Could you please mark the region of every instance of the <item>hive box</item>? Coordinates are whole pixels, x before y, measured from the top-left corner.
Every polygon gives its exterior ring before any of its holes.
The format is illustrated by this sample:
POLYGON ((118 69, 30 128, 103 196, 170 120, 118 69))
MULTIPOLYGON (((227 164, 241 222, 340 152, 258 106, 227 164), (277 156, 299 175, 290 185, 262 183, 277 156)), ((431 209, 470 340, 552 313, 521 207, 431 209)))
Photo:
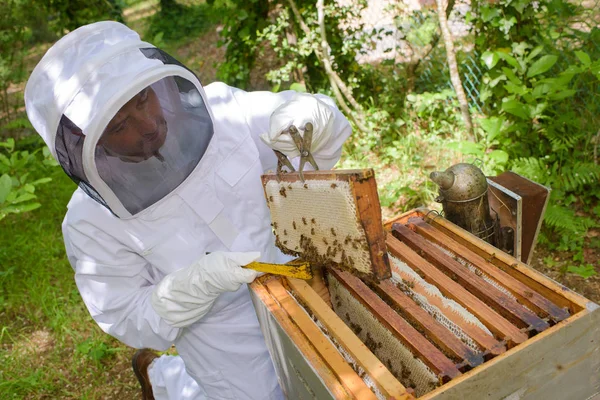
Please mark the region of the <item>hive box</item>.
POLYGON ((600 313, 598 305, 575 293, 427 210, 413 210, 386 223, 389 256, 407 264, 392 262, 393 279, 364 283, 346 272, 331 270, 322 271, 327 278, 317 277, 310 282, 265 275, 250 285, 253 301, 283 389, 289 399, 555 399, 587 399, 600 392, 600 313), (444 306, 457 312, 444 311, 444 306))

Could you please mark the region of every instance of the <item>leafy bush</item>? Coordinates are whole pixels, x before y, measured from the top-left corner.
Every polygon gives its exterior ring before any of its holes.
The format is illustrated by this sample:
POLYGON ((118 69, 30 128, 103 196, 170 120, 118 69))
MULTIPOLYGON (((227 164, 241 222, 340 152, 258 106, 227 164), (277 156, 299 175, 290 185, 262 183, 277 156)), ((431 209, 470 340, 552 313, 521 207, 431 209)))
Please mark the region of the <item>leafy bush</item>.
MULTIPOLYGON (((600 77, 600 55, 596 48, 595 59, 582 49, 588 50, 580 32, 576 32, 569 26, 569 17, 580 11, 573 4, 560 0, 550 0, 533 3, 523 0, 513 1, 503 0, 496 4, 477 3, 476 44, 482 53, 481 61, 487 69, 483 79, 480 98, 485 113, 496 121, 495 145, 508 154, 510 169, 553 189, 545 217, 545 229, 539 239, 553 249, 573 252, 573 261, 583 263, 583 249, 585 234, 589 228, 597 225, 597 218, 576 213, 573 207, 576 203, 590 214, 590 205, 595 204, 600 197, 600 168, 593 156, 599 120, 597 113, 600 109, 596 91, 600 77), (557 12, 565 18, 564 22, 556 19, 557 12)), ((584 265, 570 267, 569 272, 590 275, 584 265)))
POLYGON ((37 177, 37 179, 31 179, 32 176, 38 175, 42 172, 40 166, 47 165, 57 165, 46 146, 32 152, 25 150, 17 150, 14 138, 10 138, 0 143, 0 221, 11 213, 15 214, 22 213, 33 210, 41 206, 37 199, 35 192, 36 186, 51 181, 50 177, 37 177), (41 153, 44 157, 39 157, 41 153))

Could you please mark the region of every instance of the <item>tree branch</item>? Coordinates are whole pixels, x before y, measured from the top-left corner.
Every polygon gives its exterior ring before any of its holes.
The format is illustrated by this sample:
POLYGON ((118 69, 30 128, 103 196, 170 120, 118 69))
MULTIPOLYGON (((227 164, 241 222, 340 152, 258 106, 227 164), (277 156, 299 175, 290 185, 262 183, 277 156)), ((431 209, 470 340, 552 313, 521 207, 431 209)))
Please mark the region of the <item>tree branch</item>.
MULTIPOLYGON (((407 67, 408 91, 411 92, 414 90, 415 73, 421 62, 429 56, 430 54, 437 46, 442 34, 436 33, 432 39, 430 43, 423 47, 421 51, 413 55, 408 63, 407 67)), ((450 0, 446 9, 446 18, 449 18, 455 4, 455 0, 450 0)))
MULTIPOLYGON (((318 20, 320 28, 320 46, 313 49, 315 54, 324 67, 326 73, 329 79, 332 90, 340 106, 355 123, 358 128, 365 133, 368 131, 363 122, 364 118, 360 104, 353 97, 351 91, 345 84, 333 69, 331 61, 329 57, 329 46, 326 38, 324 20, 323 0, 317 0, 318 20), (355 110, 351 110, 344 97, 348 100, 355 110)), ((303 32, 309 37, 311 36, 311 30, 303 19, 294 1, 295 0, 288 0, 293 13, 297 20, 303 32)))
POLYGON ((446 15, 447 1, 445 0, 436 0, 437 6, 437 11, 440 27, 445 44, 448 64, 452 83, 457 95, 468 136, 470 140, 475 141, 472 121, 467 100, 458 69, 452 36, 449 29, 446 15))

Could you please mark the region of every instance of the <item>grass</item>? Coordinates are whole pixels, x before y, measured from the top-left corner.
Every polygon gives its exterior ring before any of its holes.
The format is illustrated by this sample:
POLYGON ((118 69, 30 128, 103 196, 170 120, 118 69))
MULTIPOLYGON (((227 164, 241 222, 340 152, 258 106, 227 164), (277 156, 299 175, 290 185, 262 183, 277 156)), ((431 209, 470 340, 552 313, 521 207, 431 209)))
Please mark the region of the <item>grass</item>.
POLYGON ((75 186, 60 168, 54 167, 48 172, 53 181, 39 187, 38 195, 44 206, 27 214, 10 216, 0 222, 0 327, 0 399, 59 398, 64 399, 127 398, 136 394, 136 383, 128 365, 130 355, 132 351, 103 333, 92 320, 81 300, 73 279, 73 273, 65 254, 60 226, 66 210, 66 205, 75 186), (115 380, 115 375, 123 375, 123 380, 115 380))
MULTIPOLYGON (((73 271, 66 257, 62 236, 61 225, 69 198, 76 187, 59 167, 49 168, 42 173, 51 177, 51 182, 38 187, 36 193, 43 207, 26 214, 11 215, 0 221, 0 366, 0 399, 126 399, 139 397, 139 386, 130 367, 130 360, 134 351, 102 332, 90 316, 81 299, 73 278, 73 271)), ((220 61, 222 51, 216 48, 217 34, 213 28, 217 18, 203 2, 185 4, 177 24, 173 25, 173 16, 160 15, 157 1, 128 0, 129 9, 125 13, 129 26, 139 32, 144 40, 154 42, 158 35, 159 43, 154 43, 185 63, 209 81, 214 79, 214 64, 220 61), (182 28, 186 31, 185 35, 177 34, 182 28)), ((12 136, 22 137, 19 129, 8 132, 3 128, 3 132, 12 136)), ((31 69, 44 52, 39 52, 32 59, 31 69)), ((22 112, 18 117, 26 118, 22 112)))

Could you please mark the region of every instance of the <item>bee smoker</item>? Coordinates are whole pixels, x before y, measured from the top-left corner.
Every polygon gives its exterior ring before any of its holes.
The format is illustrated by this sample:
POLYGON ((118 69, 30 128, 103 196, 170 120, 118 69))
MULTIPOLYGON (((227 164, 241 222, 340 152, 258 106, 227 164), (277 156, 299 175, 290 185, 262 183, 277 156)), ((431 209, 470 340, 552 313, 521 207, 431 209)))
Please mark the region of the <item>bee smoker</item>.
POLYGON ((445 218, 494 246, 498 247, 500 241, 499 222, 498 217, 493 218, 490 214, 490 210, 488 198, 488 185, 486 177, 480 169, 471 164, 461 163, 454 165, 442 172, 432 172, 429 178, 439 186, 439 195, 435 200, 442 204, 445 218))

